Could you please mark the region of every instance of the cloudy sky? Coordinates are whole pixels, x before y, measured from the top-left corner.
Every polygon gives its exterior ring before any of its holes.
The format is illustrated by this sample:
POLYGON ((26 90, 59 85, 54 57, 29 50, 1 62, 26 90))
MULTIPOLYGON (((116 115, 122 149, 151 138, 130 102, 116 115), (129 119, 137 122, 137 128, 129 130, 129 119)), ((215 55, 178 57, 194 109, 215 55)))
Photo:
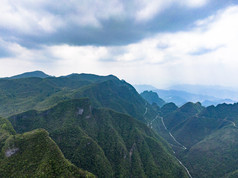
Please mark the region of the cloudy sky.
POLYGON ((5 77, 28 71, 41 70, 51 75, 59 76, 74 73, 92 73, 102 75, 113 74, 133 84, 150 84, 162 88, 177 84, 190 84, 217 85, 238 87, 238 0, 119 0, 16 0, 0 0, 0 77, 5 77))

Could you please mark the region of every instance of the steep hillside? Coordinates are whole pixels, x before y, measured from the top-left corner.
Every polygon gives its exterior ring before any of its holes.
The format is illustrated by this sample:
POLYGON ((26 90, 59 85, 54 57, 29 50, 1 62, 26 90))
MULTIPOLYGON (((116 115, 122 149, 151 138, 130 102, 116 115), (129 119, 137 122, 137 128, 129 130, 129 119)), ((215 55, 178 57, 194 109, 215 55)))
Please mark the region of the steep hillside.
MULTIPOLYGON (((194 145, 184 157, 183 159, 188 167, 191 173, 195 177, 225 177, 230 173, 238 169, 238 159, 237 161, 238 153, 238 129, 232 125, 230 125, 216 131, 208 136, 200 142, 194 145)), ((234 172, 233 175, 234 177, 234 172)))
POLYGON ((22 134, 16 134, 11 125, 10 122, 5 119, 0 118, 0 147, 1 151, 0 156, 0 177, 4 178, 15 177, 94 177, 93 175, 85 171, 79 169, 68 161, 64 157, 62 153, 54 142, 48 135, 46 131, 42 129, 35 130, 22 134))
MULTIPOLYGON (((205 108, 198 103, 187 103, 187 104, 175 110, 169 115, 167 111, 163 114, 165 123, 174 138, 186 148, 179 151, 176 150, 176 154, 182 161, 189 170, 193 177, 231 177, 237 175, 236 170, 238 169, 237 162, 238 131, 236 125, 238 122, 238 104, 221 104, 217 106, 212 106, 205 108)), ((171 141, 162 135, 162 136, 171 143, 171 141)))
POLYGON ((43 128, 47 130, 58 145, 66 157, 73 163, 78 166, 91 172, 100 177, 183 177, 187 177, 186 172, 172 154, 170 148, 163 139, 162 139, 144 124, 139 122, 127 115, 106 109, 94 109, 88 99, 81 99, 77 100, 71 100, 60 103, 56 106, 50 109, 40 112, 32 110, 9 118, 15 129, 18 133, 22 133, 28 131, 38 128, 43 128))
POLYGON ((238 170, 234 171, 230 173, 225 176, 227 178, 237 178, 238 176, 238 170))
MULTIPOLYGON (((173 112, 168 113, 164 119, 164 121, 168 129, 171 130, 175 127, 183 122, 189 118, 195 116, 200 113, 203 109, 203 108, 200 103, 193 103, 189 102, 185 104, 182 107, 178 108, 173 112)), ((161 114, 164 115, 165 115, 165 113, 161 114)))
POLYGON ((30 78, 10 79, 0 79, 0 106, 1 104, 0 113, 1 116, 8 116, 35 108, 40 109, 45 109, 58 102, 58 100, 62 100, 67 99, 65 95, 73 90, 92 83, 96 81, 99 82, 110 79, 116 77, 106 76, 104 77, 100 76, 81 74, 80 75, 72 74, 73 75, 62 77, 35 78, 37 77, 30 78), (41 104, 50 97, 55 95, 57 96, 52 103, 47 103, 48 105, 41 104))
POLYGON ((150 113, 154 111, 153 110, 150 105, 146 105, 146 101, 140 96, 132 86, 124 81, 116 80, 110 80, 86 86, 78 90, 75 90, 70 97, 71 98, 78 98, 87 97, 91 100, 94 107, 105 107, 110 108, 114 110, 128 114, 139 120, 143 121, 144 123, 146 120, 145 116, 152 117, 156 114, 154 113, 150 113), (146 116, 145 115, 146 107, 147 109, 146 116))
POLYGON ((8 120, 0 117, 0 151, 4 145, 5 141, 9 136, 13 135, 17 134, 16 133, 11 124, 8 120))
POLYGON ((107 107, 130 115, 137 119, 147 123, 153 118, 154 118, 156 114, 153 109, 136 91, 130 84, 111 75, 107 76, 100 76, 89 74, 73 74, 68 76, 62 77, 34 78, 27 78, 12 80, 4 79, 0 79, 0 116, 8 116, 23 112, 31 109, 42 110, 47 109, 57 104, 58 102, 70 99, 77 99, 83 97, 89 97, 94 107, 107 107))

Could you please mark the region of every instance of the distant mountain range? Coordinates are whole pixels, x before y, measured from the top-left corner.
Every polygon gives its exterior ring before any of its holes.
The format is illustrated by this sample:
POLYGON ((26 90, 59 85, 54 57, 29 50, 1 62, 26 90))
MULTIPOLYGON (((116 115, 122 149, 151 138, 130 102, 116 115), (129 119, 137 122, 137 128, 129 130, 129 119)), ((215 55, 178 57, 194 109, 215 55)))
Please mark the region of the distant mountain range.
POLYGON ((202 95, 212 96, 216 98, 229 99, 233 100, 238 101, 238 89, 236 88, 229 87, 215 86, 197 85, 192 85, 184 84, 182 85, 178 85, 172 86, 168 89, 174 89, 188 92, 196 94, 204 94, 202 95))
MULTIPOLYGON (((161 98, 166 102, 172 102, 179 106, 181 106, 186 103, 189 102, 201 102, 203 106, 218 105, 216 104, 226 103, 228 104, 237 102, 236 101, 236 100, 229 99, 229 97, 234 99, 236 98, 235 96, 236 92, 235 91, 231 92, 229 90, 222 88, 217 89, 213 87, 204 87, 198 86, 198 88, 196 91, 196 86, 192 86, 191 88, 186 90, 186 87, 182 87, 182 86, 175 87, 175 86, 168 90, 160 89, 156 89, 155 87, 148 85, 134 85, 134 86, 139 93, 144 92, 141 90, 150 90, 156 92, 159 96, 161 98), (218 95, 220 91, 221 95, 218 95), (208 93, 208 89, 210 89, 209 91, 208 93), (217 93, 215 94, 212 93, 217 93)), ((187 84, 187 88, 189 88, 187 84)))
POLYGON ((137 91, 138 93, 142 93, 142 92, 147 90, 148 91, 153 91, 157 89, 157 88, 151 85, 133 85, 137 91))

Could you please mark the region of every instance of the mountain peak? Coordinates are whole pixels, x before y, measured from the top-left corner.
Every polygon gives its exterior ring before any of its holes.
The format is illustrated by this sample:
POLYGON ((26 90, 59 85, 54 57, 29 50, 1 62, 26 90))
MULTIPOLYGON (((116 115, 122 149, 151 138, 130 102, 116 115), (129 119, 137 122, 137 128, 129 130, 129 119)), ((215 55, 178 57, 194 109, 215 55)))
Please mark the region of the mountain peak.
POLYGON ((196 113, 200 112, 203 108, 200 102, 195 103, 189 102, 187 102, 187 103, 183 105, 180 109, 182 112, 196 113))
POLYGON ((38 71, 27 72, 17 75, 10 77, 7 78, 9 79, 13 79, 28 78, 32 77, 45 78, 49 77, 51 76, 44 73, 45 72, 40 71, 36 70, 38 71))
POLYGON ((93 81, 102 80, 115 79, 119 80, 118 79, 116 76, 112 75, 102 76, 93 74, 83 73, 77 74, 79 73, 73 73, 66 76, 62 76, 64 77, 74 79, 88 80, 93 81))
POLYGON ((140 94, 146 101, 147 101, 151 104, 155 103, 160 107, 162 107, 165 103, 165 101, 159 97, 157 93, 152 91, 147 91, 147 90, 143 92, 140 94))

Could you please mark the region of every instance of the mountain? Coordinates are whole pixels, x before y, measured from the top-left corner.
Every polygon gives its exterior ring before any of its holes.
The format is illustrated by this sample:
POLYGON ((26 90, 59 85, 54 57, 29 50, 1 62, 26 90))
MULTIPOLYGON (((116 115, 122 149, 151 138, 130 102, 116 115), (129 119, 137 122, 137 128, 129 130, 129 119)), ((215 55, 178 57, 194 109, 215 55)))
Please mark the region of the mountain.
POLYGON ((136 89, 138 93, 142 93, 142 92, 147 90, 150 91, 156 90, 156 88, 154 86, 150 85, 135 85, 137 84, 133 85, 135 89, 136 89))
MULTIPOLYGON (((144 119, 143 113, 146 111, 146 102, 136 91, 131 85, 122 80, 120 80, 116 77, 111 75, 107 76, 98 76, 90 74, 73 74, 68 76, 60 77, 35 78, 9 79, 0 79, 0 115, 6 117, 32 109, 43 110, 57 104, 58 102, 69 99, 75 99, 83 97, 89 97, 95 107, 108 107, 118 111, 132 115, 133 117, 143 121, 144 119)), ((153 109, 148 105, 147 117, 153 109)))
POLYGON ((150 105, 147 105, 147 103, 136 91, 131 85, 122 80, 116 79, 112 80, 109 80, 98 83, 91 84, 76 90, 69 95, 70 98, 76 98, 89 97, 92 102, 93 106, 98 107, 105 107, 110 108, 119 112, 125 113, 130 115, 137 119, 143 121, 141 122, 146 122, 146 116, 148 116, 148 119, 152 119, 152 118, 155 114, 152 109, 150 105), (144 115, 144 114, 147 109, 146 115, 144 115))
POLYGON ((201 94, 205 95, 210 96, 221 99, 230 99, 236 101, 238 101, 238 89, 229 87, 215 86, 198 85, 194 85, 184 84, 183 85, 179 85, 171 86, 170 89, 174 89, 188 92, 196 94, 201 94))
POLYGON ((224 103, 231 104, 235 103, 237 101, 236 97, 238 92, 234 90, 229 90, 224 88, 218 87, 208 87, 210 86, 205 87, 194 85, 195 86, 185 85, 179 85, 173 86, 168 89, 156 89, 155 87, 148 85, 135 85, 135 87, 140 93, 147 90, 150 90, 157 93, 160 97, 162 99, 167 103, 172 102, 179 106, 181 106, 186 103, 189 102, 200 102, 204 106, 216 105, 224 103))
POLYGON ((39 128, 44 128, 50 133, 50 137, 57 143, 67 159, 77 166, 91 172, 99 177, 188 177, 185 171, 173 155, 172 151, 167 143, 152 130, 144 124, 132 118, 131 116, 108 109, 103 108, 99 109, 93 108, 89 99, 79 99, 64 101, 49 109, 42 111, 31 110, 11 117, 9 119, 18 133, 24 133, 39 128))
POLYGON ((78 168, 65 159, 62 153, 59 149, 55 142, 51 139, 46 131, 42 129, 35 130, 22 134, 16 134, 13 128, 8 120, 0 118, 0 148, 1 152, 0 157, 0 177, 4 178, 5 177, 96 177, 90 173, 89 173, 78 168))
POLYGON ((161 107, 160 111, 162 116, 164 117, 165 116, 173 112, 178 109, 178 105, 177 107, 174 103, 170 102, 171 103, 166 103, 166 104, 162 106, 164 107, 161 107))
POLYGON ((154 90, 154 92, 157 92, 159 96, 167 102, 172 102, 179 106, 181 106, 186 103, 189 102, 200 102, 205 106, 215 105, 226 102, 230 103, 234 103, 234 101, 225 99, 217 98, 212 96, 201 94, 196 94, 185 91, 179 90, 162 90, 156 89, 158 90, 154 90))
POLYGON ((213 100, 204 100, 202 103, 203 106, 209 106, 214 105, 215 106, 219 104, 226 103, 227 104, 231 104, 236 103, 236 101, 229 99, 217 99, 213 100))
POLYGON ((157 110, 142 98, 130 84, 112 75, 106 76, 100 76, 89 74, 71 74, 71 75, 59 77, 8 79, 0 79, 0 114, 5 117, 14 116, 9 118, 19 134, 39 128, 45 128, 56 143, 57 143, 64 154, 72 163, 79 167, 89 171, 100 177, 127 177, 133 175, 144 177, 150 176, 155 177, 161 176, 168 177, 187 177, 186 171, 174 156, 171 149, 164 140, 151 130, 158 123, 157 110), (76 122, 75 110, 65 109, 68 101, 80 100, 85 97, 90 100, 90 105, 86 104, 88 108, 93 108, 95 115, 91 114, 93 119, 91 124, 87 123, 89 115, 84 116, 81 123, 76 122), (54 114, 50 116, 54 127, 49 129, 50 124, 46 113, 50 113, 54 109, 54 114), (15 115, 23 112, 23 119, 14 120, 15 115), (117 128, 118 123, 114 119, 121 120, 121 118, 125 118, 120 128, 117 128), (33 118, 39 118, 38 114, 43 115, 40 123, 36 122, 33 118), (64 124, 58 120, 63 115, 65 120, 64 124), (135 156, 130 156, 133 152, 135 152, 135 156), (30 119, 24 122, 25 117, 30 119), (141 123, 136 125, 134 122, 141 123), (128 128, 128 131, 122 128, 128 128), (66 104, 59 105, 63 102, 66 104), (15 125, 16 121, 19 124, 15 125), (88 147, 86 143, 89 143, 88 147))
POLYGON ((204 139, 193 146, 191 148, 185 155, 183 160, 186 162, 191 173, 195 177, 231 177, 228 175, 238 169, 237 163, 238 141, 238 129, 231 125, 228 125, 216 131, 215 131, 204 139))
POLYGON ((7 78, 10 79, 14 79, 27 78, 34 77, 45 78, 50 77, 50 76, 41 71, 34 71, 32 72, 28 72, 21 74, 10 77, 7 78))
POLYGON ((176 150, 176 155, 184 164, 188 169, 193 177, 230 177, 237 175, 238 165, 237 167, 238 138, 237 131, 238 117, 238 104, 220 104, 216 106, 202 107, 200 103, 188 103, 177 109, 171 109, 172 113, 163 113, 163 109, 159 111, 162 113, 165 126, 170 134, 171 138, 165 137, 161 134, 169 143, 173 144, 173 149, 176 150), (176 140, 177 145, 174 144, 171 140, 176 140))
POLYGON ((165 103, 165 101, 163 99, 159 98, 158 94, 156 92, 150 91, 145 91, 140 94, 145 100, 151 104, 155 103, 156 104, 160 107, 162 107, 165 103))

